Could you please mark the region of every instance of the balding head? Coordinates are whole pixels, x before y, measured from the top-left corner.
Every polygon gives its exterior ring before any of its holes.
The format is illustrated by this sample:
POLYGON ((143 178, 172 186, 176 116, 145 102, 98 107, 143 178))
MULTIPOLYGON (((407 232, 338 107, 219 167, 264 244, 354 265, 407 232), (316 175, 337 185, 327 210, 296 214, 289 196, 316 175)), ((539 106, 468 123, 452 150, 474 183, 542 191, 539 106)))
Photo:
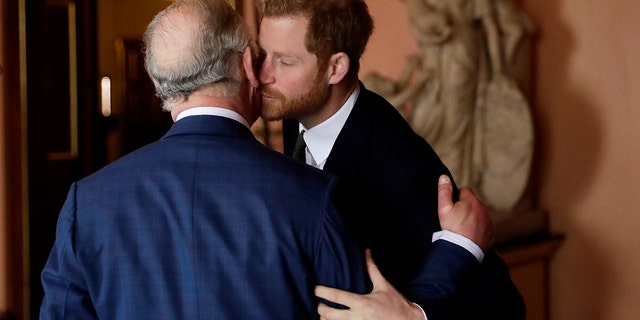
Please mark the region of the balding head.
POLYGON ((241 17, 224 0, 177 0, 155 17, 148 27, 144 35, 145 51, 145 66, 156 87, 157 94, 163 101, 165 109, 170 111, 174 103, 187 100, 190 94, 204 87, 216 86, 223 95, 236 95, 243 75, 239 67, 244 49, 251 44, 251 36, 241 17))
POLYGON ((178 70, 184 67, 185 58, 185 54, 195 52, 197 42, 199 35, 199 27, 202 14, 191 5, 184 5, 167 11, 158 21, 154 31, 148 40, 147 47, 147 52, 150 56, 152 52, 156 68, 165 72, 173 70, 178 70))

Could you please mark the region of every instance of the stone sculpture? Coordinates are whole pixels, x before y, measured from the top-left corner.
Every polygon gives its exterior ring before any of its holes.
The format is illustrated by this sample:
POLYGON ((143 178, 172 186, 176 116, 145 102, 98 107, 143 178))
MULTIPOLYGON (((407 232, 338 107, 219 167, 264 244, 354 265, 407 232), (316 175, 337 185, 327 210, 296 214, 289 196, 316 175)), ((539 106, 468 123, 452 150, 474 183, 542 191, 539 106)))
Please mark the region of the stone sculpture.
POLYGON ((460 186, 470 186, 487 205, 497 214, 522 210, 525 201, 533 152, 533 125, 528 104, 530 59, 528 45, 534 30, 532 23, 510 0, 401 0, 406 3, 412 33, 419 45, 420 53, 408 57, 405 70, 399 79, 394 80, 374 72, 364 78, 365 85, 387 98, 407 119, 414 129, 430 143, 449 168, 460 186))

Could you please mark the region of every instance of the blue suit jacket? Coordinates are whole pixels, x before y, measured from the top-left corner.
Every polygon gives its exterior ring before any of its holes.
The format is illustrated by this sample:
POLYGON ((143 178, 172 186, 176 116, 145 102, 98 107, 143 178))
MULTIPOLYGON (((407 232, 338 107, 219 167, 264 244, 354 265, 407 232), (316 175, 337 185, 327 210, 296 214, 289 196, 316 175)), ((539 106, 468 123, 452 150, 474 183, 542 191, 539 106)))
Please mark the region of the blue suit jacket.
POLYGON ((262 146, 247 128, 233 120, 214 116, 193 116, 179 120, 161 140, 133 152, 93 174, 73 184, 59 217, 55 243, 42 274, 45 295, 41 308, 40 319, 315 319, 317 302, 313 294, 314 285, 321 284, 364 293, 368 288, 362 253, 346 234, 332 202, 334 178, 321 171, 310 168, 262 146))
MULTIPOLYGON (((362 244, 371 248, 374 259, 385 277, 409 298, 423 306, 430 320, 445 319, 524 319, 524 304, 522 298, 512 282, 504 262, 492 251, 488 252, 482 265, 468 252, 463 248, 444 241, 431 242, 432 234, 440 229, 437 211, 437 192, 439 175, 451 174, 428 143, 420 136, 416 134, 396 109, 383 98, 367 89, 361 84, 361 90, 357 100, 327 159, 324 170, 340 176, 348 185, 348 190, 341 202, 350 206, 352 210, 344 210, 344 221, 362 244)), ((298 122, 285 121, 283 129, 285 153, 290 154, 298 132, 298 122)))

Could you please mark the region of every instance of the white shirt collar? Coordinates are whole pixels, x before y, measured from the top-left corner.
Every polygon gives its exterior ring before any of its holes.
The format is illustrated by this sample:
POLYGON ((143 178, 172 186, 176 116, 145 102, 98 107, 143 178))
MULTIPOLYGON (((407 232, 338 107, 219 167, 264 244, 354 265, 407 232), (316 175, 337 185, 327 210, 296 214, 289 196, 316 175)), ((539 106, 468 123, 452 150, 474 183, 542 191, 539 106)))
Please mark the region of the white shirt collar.
POLYGON ((199 115, 210 115, 219 116, 227 118, 232 119, 241 123, 248 128, 250 128, 248 122, 241 115, 234 111, 229 109, 218 107, 209 106, 207 107, 200 107, 190 108, 181 112, 176 116, 176 122, 185 117, 199 115))
POLYGON ((354 90, 345 103, 336 113, 326 120, 310 129, 306 129, 300 123, 299 130, 305 130, 304 139, 307 146, 306 151, 306 155, 307 163, 318 168, 322 169, 328 157, 337 138, 354 106, 360 92, 359 86, 354 90))

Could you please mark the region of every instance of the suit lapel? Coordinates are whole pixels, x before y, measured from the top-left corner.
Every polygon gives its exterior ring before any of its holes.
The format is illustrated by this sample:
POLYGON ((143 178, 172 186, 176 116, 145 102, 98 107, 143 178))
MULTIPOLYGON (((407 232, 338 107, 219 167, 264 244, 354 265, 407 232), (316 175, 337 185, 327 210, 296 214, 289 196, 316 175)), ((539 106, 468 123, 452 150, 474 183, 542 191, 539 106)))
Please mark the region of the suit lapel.
POLYGON ((324 168, 330 172, 343 173, 349 169, 357 166, 361 159, 366 158, 371 150, 369 142, 372 128, 370 119, 371 115, 366 109, 370 101, 369 93, 361 83, 360 87, 361 91, 346 122, 338 136, 330 153, 324 168))

